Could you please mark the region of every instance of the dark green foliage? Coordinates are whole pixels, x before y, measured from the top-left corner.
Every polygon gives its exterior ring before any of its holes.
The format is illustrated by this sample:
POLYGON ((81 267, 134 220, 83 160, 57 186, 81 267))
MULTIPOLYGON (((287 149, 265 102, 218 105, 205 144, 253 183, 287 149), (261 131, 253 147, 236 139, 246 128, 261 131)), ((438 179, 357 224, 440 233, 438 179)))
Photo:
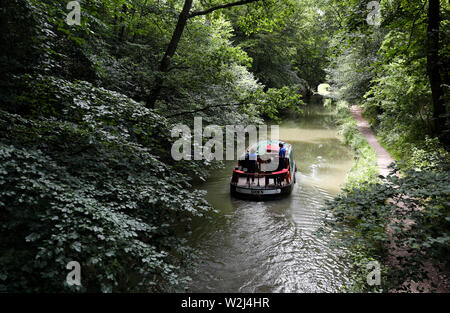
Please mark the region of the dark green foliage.
MULTIPOLYGON (((407 251, 406 255, 397 256, 398 265, 385 268, 381 279, 382 283, 381 290, 401 289, 406 287, 401 285, 407 280, 422 281, 428 276, 422 265, 430 261, 442 274, 448 270, 448 257, 450 253, 450 236, 448 232, 450 225, 450 179, 448 159, 443 168, 418 171, 412 170, 406 171, 405 176, 400 178, 393 173, 387 177, 385 183, 368 183, 357 188, 344 190, 342 194, 327 204, 327 209, 333 214, 333 218, 326 223, 346 234, 342 239, 341 244, 354 247, 354 256, 361 254, 357 251, 363 250, 363 255, 379 261, 387 261, 388 246, 394 244, 398 249, 407 251), (395 234, 391 237, 388 232, 388 227, 395 234)), ((367 284, 363 283, 357 287, 359 291, 373 290, 367 284)))
POLYGON ((204 162, 174 161, 170 153, 173 140, 170 136, 172 125, 181 122, 191 126, 194 113, 204 117, 205 123, 228 124, 260 123, 263 117, 277 118, 281 111, 291 108, 299 112, 300 97, 294 88, 270 89, 266 94, 247 69, 252 61, 241 48, 232 45, 230 40, 233 27, 221 14, 207 22, 202 18, 195 18, 189 24, 166 74, 160 98, 154 110, 147 109, 142 101, 147 97, 155 80, 158 63, 167 44, 182 1, 80 1, 82 10, 81 25, 68 26, 65 22, 67 0, 16 0, 2 3, 0 10, 2 26, 1 40, 3 45, 0 60, 3 70, 0 79, 0 239, 0 290, 9 292, 118 291, 182 291, 189 278, 181 274, 184 260, 190 251, 185 241, 194 216, 203 218, 214 211, 204 199, 204 192, 192 188, 192 180, 204 180, 215 163, 204 162), (67 265, 69 261, 79 261, 82 272, 81 288, 66 285, 67 265))
POLYGON ((325 73, 324 68, 327 64, 328 36, 334 32, 334 22, 326 17, 318 15, 317 10, 320 8, 324 9, 321 3, 299 0, 295 1, 278 2, 278 10, 286 9, 282 21, 276 20, 271 23, 277 27, 268 29, 263 29, 256 33, 250 32, 240 23, 239 16, 232 16, 233 23, 237 25, 234 39, 249 55, 253 60, 251 70, 261 82, 269 88, 280 88, 284 86, 296 86, 304 96, 310 96, 325 79, 325 73))
POLYGON ((170 143, 166 121, 127 97, 81 82, 72 83, 58 78, 25 75, 17 78, 16 86, 23 84, 28 89, 19 89, 16 97, 21 105, 22 116, 15 114, 14 109, 2 106, 0 123, 1 145, 0 195, 2 252, 0 260, 2 271, 2 289, 8 291, 63 291, 66 272, 65 265, 72 260, 80 262, 83 272, 83 291, 152 291, 175 287, 184 280, 177 276, 176 268, 186 250, 181 239, 174 236, 174 225, 181 223, 188 227, 191 216, 203 214, 211 210, 199 191, 190 190, 189 177, 173 170, 167 160, 160 158, 167 157, 166 145, 170 143), (28 115, 40 117, 29 120, 28 115))
MULTIPOLYGON (((427 1, 398 1, 381 1, 381 23, 379 27, 371 26, 366 23, 351 23, 335 34, 331 42, 332 61, 328 69, 330 83, 336 92, 335 96, 355 104, 362 104, 365 109, 365 114, 383 142, 400 159, 408 159, 411 145, 422 145, 426 136, 440 138, 441 143, 446 143, 443 139, 448 132, 446 118, 448 114, 448 88, 443 84, 443 99, 447 104, 447 112, 440 121, 440 133, 436 133, 434 107, 428 73, 427 21, 427 1)), ((439 56, 441 60, 448 60, 448 36, 446 36, 448 20, 449 3, 442 2, 441 7, 441 28, 439 56)), ((443 82, 448 75, 448 63, 442 61, 439 67, 443 82)), ((359 11, 362 3, 350 0, 345 1, 352 10, 359 11)), ((350 22, 353 18, 347 15, 343 20, 350 22)))
MULTIPOLYGON (((354 291, 387 291, 391 288, 399 288, 405 280, 423 281, 425 273, 420 265, 426 262, 433 262, 443 272, 448 271, 447 261, 449 253, 448 231, 449 197, 448 146, 444 140, 448 130, 448 106, 440 131, 436 133, 435 105, 432 100, 432 93, 429 76, 429 49, 427 45, 429 20, 427 13, 429 1, 381 1, 381 23, 379 27, 368 25, 364 20, 366 2, 347 0, 343 1, 326 1, 334 7, 347 8, 344 14, 334 13, 340 20, 341 30, 335 33, 331 41, 331 60, 328 72, 332 91, 331 96, 336 99, 363 106, 365 115, 376 132, 379 139, 397 161, 402 173, 402 178, 391 176, 383 183, 376 183, 371 175, 349 175, 348 189, 327 207, 337 219, 331 223, 349 235, 342 239, 349 248, 356 265, 354 291), (365 265, 370 259, 383 262, 383 286, 379 288, 370 288, 365 281, 365 265), (395 238, 397 246, 410 252, 408 258, 400 259, 396 268, 387 257, 390 241, 386 231, 390 221, 396 234, 395 238), (402 224, 407 220, 414 222, 410 228, 404 228, 402 224), (368 182, 361 184, 361 177, 368 182)), ((439 56, 442 61, 448 59, 448 2, 441 2, 440 43, 439 56)), ((439 67, 443 82, 448 75, 448 63, 442 62, 439 67)), ((355 129, 350 122, 343 121, 347 138, 355 129)), ((448 102, 448 88, 443 84, 444 92, 443 98, 448 102)), ((364 166, 360 174, 367 172, 368 166, 364 166)), ((352 142, 353 146, 360 148, 359 144, 352 142)))

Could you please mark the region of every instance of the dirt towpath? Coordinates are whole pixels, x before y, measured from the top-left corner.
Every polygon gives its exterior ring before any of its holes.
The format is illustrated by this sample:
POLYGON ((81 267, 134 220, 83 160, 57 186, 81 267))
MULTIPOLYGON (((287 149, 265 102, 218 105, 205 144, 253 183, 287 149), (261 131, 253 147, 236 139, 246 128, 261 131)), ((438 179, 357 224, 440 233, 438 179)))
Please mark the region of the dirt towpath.
MULTIPOLYGON (((381 146, 372 130, 371 129, 369 123, 362 116, 362 109, 355 105, 350 108, 351 114, 355 120, 358 128, 360 132, 377 154, 377 165, 379 170, 379 174, 387 177, 390 171, 388 167, 394 160, 388 152, 381 146)), ((447 283, 447 277, 438 274, 436 270, 432 265, 429 261, 424 267, 432 281, 424 281, 418 283, 412 282, 408 291, 406 292, 417 292, 421 289, 428 293, 431 289, 431 282, 433 282, 437 287, 437 292, 449 292, 449 287, 447 283)), ((402 249, 395 246, 395 244, 391 244, 389 247, 389 262, 392 266, 396 266, 396 257, 407 254, 404 248, 402 249)), ((391 236, 395 235, 392 230, 388 226, 388 232, 391 236)))
POLYGON ((358 129, 366 140, 368 141, 369 145, 373 148, 377 155, 377 165, 379 170, 379 174, 385 176, 389 174, 390 170, 388 169, 388 165, 395 161, 386 150, 379 143, 370 127, 369 123, 362 116, 362 109, 356 106, 352 106, 349 110, 356 121, 358 129))

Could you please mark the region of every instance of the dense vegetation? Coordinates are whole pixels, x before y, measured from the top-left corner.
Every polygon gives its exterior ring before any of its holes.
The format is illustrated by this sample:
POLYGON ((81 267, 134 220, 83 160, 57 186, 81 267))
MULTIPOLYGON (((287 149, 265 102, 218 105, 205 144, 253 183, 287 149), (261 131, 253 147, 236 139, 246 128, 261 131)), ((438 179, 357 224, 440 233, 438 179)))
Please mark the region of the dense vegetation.
POLYGON ((448 258, 450 254, 450 194, 448 141, 450 137, 448 90, 449 57, 448 48, 448 27, 449 7, 446 1, 381 1, 380 23, 379 27, 369 25, 356 13, 365 10, 365 3, 357 1, 330 1, 336 6, 345 6, 348 14, 341 16, 342 29, 332 37, 330 48, 333 54, 327 70, 334 100, 341 120, 344 135, 360 153, 362 161, 355 163, 367 162, 358 175, 350 174, 347 187, 340 196, 328 204, 328 208, 336 219, 330 224, 348 234, 342 242, 351 248, 358 270, 353 288, 358 291, 410 290, 411 281, 420 282, 429 278, 426 266, 432 263, 439 274, 449 272, 448 258), (393 173, 381 181, 377 181, 374 166, 373 152, 364 148, 368 144, 356 135, 356 127, 349 117, 345 103, 362 105, 366 117, 377 134, 378 138, 398 162, 393 173), (382 286, 369 287, 365 281, 366 271, 363 265, 370 260, 376 260, 383 263, 382 286), (394 262, 388 257, 392 246, 402 252, 394 262))
POLYGON ((360 259, 386 260, 386 226, 391 217, 414 220, 414 225, 397 238, 399 245, 408 245, 413 252, 402 263, 406 276, 386 272, 383 289, 396 287, 407 277, 419 276, 415 264, 431 259, 444 270, 448 265, 449 239, 448 140, 449 136, 448 93, 448 3, 436 1, 382 1, 381 26, 368 25, 365 20, 369 12, 364 1, 306 0, 248 0, 240 1, 210 0, 80 0, 81 24, 69 25, 66 21, 68 0, 7 0, 0 4, 1 39, 0 114, 0 291, 51 291, 181 291, 189 280, 180 270, 189 251, 185 241, 194 217, 206 218, 215 211, 204 199, 204 193, 194 188, 193 180, 204 180, 217 162, 174 161, 170 154, 173 139, 170 135, 173 126, 180 123, 192 126, 194 116, 202 116, 205 124, 257 124, 267 120, 278 121, 286 114, 301 114, 302 99, 313 94, 318 84, 327 80, 331 85, 332 98, 347 142, 357 149, 359 158, 349 176, 347 189, 328 206, 334 213, 334 225, 347 234, 342 242, 354 248, 360 259), (390 152, 400 161, 403 177, 392 177, 380 184, 373 167, 375 155, 361 137, 348 113, 348 104, 362 104, 367 117, 390 152), (83 287, 66 285, 66 264, 74 260, 83 264, 83 287), (388 199, 402 202, 411 210, 401 211, 388 199))
MULTIPOLYGON (((205 124, 260 124, 265 118, 278 119, 284 111, 301 112, 301 93, 306 96, 319 78, 296 67, 292 61, 301 54, 294 50, 301 45, 293 39, 300 30, 300 25, 291 25, 287 20, 300 18, 300 3, 293 1, 247 1, 223 9, 221 1, 163 1, 141 0, 79 1, 81 8, 81 25, 66 24, 68 0, 16 0, 2 2, 0 11, 2 27, 0 131, 0 200, 1 220, 0 291, 165 291, 184 290, 187 279, 180 270, 189 251, 185 243, 193 217, 206 217, 214 211, 204 199, 204 193, 192 187, 193 180, 204 180, 215 163, 182 161, 176 163, 171 156, 171 129, 177 122, 193 126, 193 116, 202 116, 205 124), (66 283, 67 265, 71 260, 83 264, 83 285, 69 287, 66 283), (277 34, 282 34, 292 42, 289 51, 279 45, 277 34), (266 60, 265 53, 272 47, 279 50, 266 60), (271 79, 257 81, 257 77, 269 77, 268 70, 276 70, 271 79), (277 77, 289 72, 290 78, 282 82, 277 77)), ((314 33, 305 34, 306 50, 313 54, 314 33)), ((319 55, 309 63, 323 62, 319 55)), ((322 54, 327 49, 322 43, 322 54)))

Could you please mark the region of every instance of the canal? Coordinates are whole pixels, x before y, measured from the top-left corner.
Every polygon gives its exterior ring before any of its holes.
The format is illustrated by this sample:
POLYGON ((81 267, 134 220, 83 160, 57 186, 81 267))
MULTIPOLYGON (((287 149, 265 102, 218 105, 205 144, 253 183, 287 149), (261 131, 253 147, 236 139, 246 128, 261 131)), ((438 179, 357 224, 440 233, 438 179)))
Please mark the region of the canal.
POLYGON ((320 238, 313 233, 320 225, 320 219, 324 213, 321 209, 325 200, 330 199, 338 193, 353 162, 353 154, 351 149, 341 144, 333 119, 333 115, 319 104, 310 104, 305 109, 304 115, 300 118, 283 122, 280 126, 280 139, 292 143, 298 170, 296 178, 297 183, 289 197, 275 201, 253 202, 230 198, 229 183, 232 169, 236 162, 228 162, 224 169, 217 171, 201 188, 208 191, 207 200, 220 212, 209 221, 195 227, 191 242, 196 251, 188 273, 192 280, 189 287, 189 292, 339 292, 341 287, 348 282, 350 263, 346 258, 345 252, 329 245, 330 237, 320 238))

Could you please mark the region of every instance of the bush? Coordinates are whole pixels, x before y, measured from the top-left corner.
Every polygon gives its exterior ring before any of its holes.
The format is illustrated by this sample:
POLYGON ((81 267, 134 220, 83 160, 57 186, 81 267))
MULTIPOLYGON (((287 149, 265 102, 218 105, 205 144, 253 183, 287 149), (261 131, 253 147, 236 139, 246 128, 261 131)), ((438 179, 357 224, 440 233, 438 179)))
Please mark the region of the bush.
MULTIPOLYGON (((21 105, 11 106, 6 103, 0 107, 0 245, 2 252, 0 259, 0 290, 10 292, 56 292, 72 290, 64 283, 67 274, 66 263, 78 260, 82 269, 82 288, 75 288, 80 291, 156 291, 182 288, 187 279, 177 273, 187 251, 182 238, 175 235, 175 228, 181 226, 188 228, 191 217, 204 215, 212 210, 203 198, 205 193, 191 189, 187 175, 174 170, 167 158, 171 140, 168 136, 170 126, 165 119, 125 96, 82 82, 71 83, 58 78, 23 75, 12 80, 11 98, 21 105)), ((185 164, 185 171, 190 172, 193 165, 185 164)))
MULTIPOLYGON (((425 170, 419 171, 407 170, 405 176, 399 177, 395 175, 396 170, 382 183, 367 183, 355 188, 347 188, 338 196, 334 200, 327 203, 327 209, 333 216, 334 220, 327 220, 327 224, 338 230, 347 234, 340 243, 353 249, 353 256, 363 253, 363 257, 387 262, 387 247, 394 243, 398 249, 405 249, 408 254, 397 257, 398 267, 393 266, 386 268, 382 278, 382 290, 406 288, 403 283, 412 281, 422 281, 428 277, 422 265, 431 260, 434 266, 442 273, 448 271, 448 256, 450 252, 450 238, 448 231, 450 224, 450 178, 449 165, 447 161, 445 168, 439 172, 425 170), (387 226, 395 232, 392 240, 388 234, 387 226)), ((371 287, 363 284, 358 287, 357 291, 373 291, 371 287)))

